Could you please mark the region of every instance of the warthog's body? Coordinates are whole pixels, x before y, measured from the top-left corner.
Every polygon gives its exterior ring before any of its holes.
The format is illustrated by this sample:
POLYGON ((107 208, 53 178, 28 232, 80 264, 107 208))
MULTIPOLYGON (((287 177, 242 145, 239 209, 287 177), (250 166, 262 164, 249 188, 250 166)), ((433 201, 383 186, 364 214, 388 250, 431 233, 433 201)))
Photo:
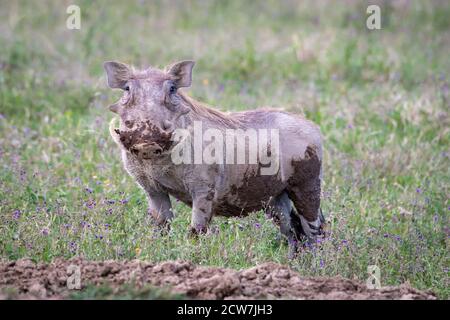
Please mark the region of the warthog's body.
MULTIPOLYGON (((113 121, 110 128, 111 134, 122 150, 122 159, 128 172, 147 193, 149 201, 149 209, 158 224, 166 224, 173 216, 169 195, 185 203, 193 208, 191 225, 193 230, 204 232, 213 215, 232 216, 241 216, 250 212, 263 209, 280 225, 281 231, 293 243, 304 234, 311 240, 319 233, 322 220, 320 212, 320 199, 322 148, 320 131, 317 126, 301 117, 281 111, 271 110, 259 110, 225 114, 202 105, 177 91, 169 95, 165 89, 167 81, 176 82, 177 87, 186 86, 184 81, 187 73, 190 81, 190 72, 193 66, 183 69, 183 65, 177 64, 166 72, 155 69, 151 69, 137 73, 121 64, 107 63, 105 66, 111 87, 121 87, 118 83, 123 77, 128 92, 122 100, 111 107, 113 111, 118 113, 121 117, 119 128, 115 127, 113 121), (174 129, 186 128, 191 131, 195 121, 201 121, 203 130, 214 128, 224 132, 228 129, 278 129, 280 138, 279 149, 279 168, 274 175, 261 175, 262 164, 228 164, 225 159, 222 163, 208 164, 175 164, 170 156, 177 143, 171 140, 174 129), (167 103, 167 94, 171 100, 167 103)), ((189 144, 194 143, 185 139, 184 142, 189 144)), ((203 142, 204 149, 208 143, 203 142)))

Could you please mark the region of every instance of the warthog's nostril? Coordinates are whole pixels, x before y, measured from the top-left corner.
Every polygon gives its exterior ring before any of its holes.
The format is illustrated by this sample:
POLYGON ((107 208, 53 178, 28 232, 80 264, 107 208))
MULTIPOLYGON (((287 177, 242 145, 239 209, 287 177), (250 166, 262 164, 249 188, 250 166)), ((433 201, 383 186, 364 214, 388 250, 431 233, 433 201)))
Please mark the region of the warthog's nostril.
POLYGON ((129 120, 126 120, 124 123, 126 127, 130 128, 130 130, 133 126, 134 122, 129 120))

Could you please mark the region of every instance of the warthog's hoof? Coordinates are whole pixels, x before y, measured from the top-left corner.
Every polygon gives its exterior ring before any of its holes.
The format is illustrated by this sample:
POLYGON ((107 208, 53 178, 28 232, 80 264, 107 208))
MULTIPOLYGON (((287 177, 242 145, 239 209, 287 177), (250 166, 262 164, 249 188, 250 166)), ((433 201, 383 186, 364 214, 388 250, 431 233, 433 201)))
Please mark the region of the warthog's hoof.
POLYGON ((291 238, 292 239, 288 239, 288 259, 291 260, 292 260, 297 257, 299 249, 299 243, 297 239, 291 238))
POLYGON ((195 226, 191 226, 189 232, 189 236, 195 238, 199 235, 202 234, 206 234, 207 232, 207 226, 203 225, 197 225, 195 226))
POLYGON ((154 230, 158 232, 159 233, 166 233, 170 231, 170 223, 171 221, 173 216, 169 216, 162 214, 159 213, 155 210, 148 209, 148 213, 151 217, 153 227, 154 225, 154 230))

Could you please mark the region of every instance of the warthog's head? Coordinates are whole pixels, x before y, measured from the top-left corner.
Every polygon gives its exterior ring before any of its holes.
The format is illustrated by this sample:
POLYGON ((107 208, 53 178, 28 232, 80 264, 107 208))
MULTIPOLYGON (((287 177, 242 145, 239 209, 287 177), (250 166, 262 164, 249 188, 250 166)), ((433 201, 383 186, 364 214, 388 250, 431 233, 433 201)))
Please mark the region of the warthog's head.
POLYGON ((163 70, 152 68, 140 71, 119 62, 105 62, 104 67, 106 71, 108 84, 110 87, 123 90, 123 95, 119 101, 109 107, 112 112, 117 113, 120 117, 120 130, 115 130, 115 133, 139 131, 142 123, 146 123, 146 127, 151 127, 153 131, 157 136, 159 131, 162 136, 168 136, 165 134, 173 132, 177 120, 182 116, 188 113, 190 110, 183 101, 178 89, 184 87, 190 87, 192 78, 192 69, 195 63, 192 61, 181 61, 170 66, 163 70))

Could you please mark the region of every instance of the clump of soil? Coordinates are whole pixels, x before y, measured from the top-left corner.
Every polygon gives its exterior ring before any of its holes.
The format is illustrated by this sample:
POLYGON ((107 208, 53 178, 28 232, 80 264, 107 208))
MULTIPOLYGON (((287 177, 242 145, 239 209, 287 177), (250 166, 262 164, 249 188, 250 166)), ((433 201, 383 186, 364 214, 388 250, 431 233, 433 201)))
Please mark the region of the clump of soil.
MULTIPOLYGON (((20 298, 63 299, 73 292, 67 288, 68 268, 71 264, 80 267, 81 275, 81 290, 88 285, 102 285, 107 284, 114 288, 131 282, 138 287, 149 285, 165 288, 169 288, 171 292, 185 295, 190 298, 209 299, 329 299, 436 299, 433 293, 419 291, 406 284, 396 287, 384 287, 378 290, 369 289, 361 282, 338 277, 332 278, 316 277, 312 278, 302 277, 297 273, 284 266, 273 263, 266 263, 247 269, 238 271, 226 268, 197 266, 189 262, 178 261, 155 264, 136 260, 121 262, 115 261, 93 262, 77 258, 69 260, 58 259, 50 264, 36 264, 26 259, 10 262, 0 262, 0 292, 5 292, 6 288, 14 288, 20 298)), ((5 294, 0 294, 0 298, 7 298, 5 294)))

